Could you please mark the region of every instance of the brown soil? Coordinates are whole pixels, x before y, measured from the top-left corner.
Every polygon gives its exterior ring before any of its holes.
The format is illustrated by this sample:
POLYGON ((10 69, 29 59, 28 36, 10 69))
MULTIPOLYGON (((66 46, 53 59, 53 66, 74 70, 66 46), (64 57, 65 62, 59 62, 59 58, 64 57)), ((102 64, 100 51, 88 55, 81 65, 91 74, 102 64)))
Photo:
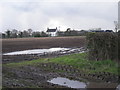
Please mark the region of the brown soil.
POLYGON ((85 46, 86 44, 86 40, 85 38, 87 37, 83 36, 78 36, 74 37, 51 37, 35 38, 19 38, 15 39, 17 38, 11 39, 4 39, 3 38, 2 43, 3 48, 2 46, 2 52, 4 53, 9 52, 22 50, 33 49, 47 48, 58 47, 78 47, 85 46))

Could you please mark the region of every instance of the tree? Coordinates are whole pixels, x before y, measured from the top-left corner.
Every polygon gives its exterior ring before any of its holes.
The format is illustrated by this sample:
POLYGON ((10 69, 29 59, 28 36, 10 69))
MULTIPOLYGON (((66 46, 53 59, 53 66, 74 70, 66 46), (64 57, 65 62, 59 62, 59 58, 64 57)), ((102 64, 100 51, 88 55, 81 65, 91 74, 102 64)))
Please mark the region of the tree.
POLYGON ((13 38, 17 38, 18 30, 14 29, 11 31, 11 37, 13 38))
POLYGON ((71 29, 72 28, 67 28, 67 31, 65 32, 69 32, 71 29))
POLYGON ((12 31, 8 30, 6 31, 7 37, 8 38, 10 38, 11 32, 12 31))
POLYGON ((48 37, 48 35, 44 32, 42 30, 41 35, 41 37, 48 37))
POLYGON ((25 30, 23 32, 23 37, 29 37, 29 32, 25 30))
POLYGON ((23 32, 19 32, 19 37, 22 38, 23 36, 23 32))
POLYGON ((40 37, 40 35, 41 37, 40 32, 33 32, 32 35, 34 37, 40 37))
POLYGON ((32 35, 33 30, 32 29, 28 29, 29 36, 31 37, 32 35))

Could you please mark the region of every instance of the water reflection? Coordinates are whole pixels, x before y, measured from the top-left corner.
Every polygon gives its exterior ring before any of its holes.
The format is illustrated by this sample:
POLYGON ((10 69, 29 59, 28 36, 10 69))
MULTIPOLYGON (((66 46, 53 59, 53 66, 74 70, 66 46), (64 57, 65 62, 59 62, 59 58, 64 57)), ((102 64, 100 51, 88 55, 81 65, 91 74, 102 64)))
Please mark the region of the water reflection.
POLYGON ((47 81, 54 84, 58 84, 59 85, 68 87, 73 88, 86 88, 86 83, 77 81, 75 80, 70 80, 66 78, 60 77, 56 77, 58 78, 54 78, 51 80, 49 80, 47 81))
POLYGON ((118 85, 116 90, 120 90, 120 85, 118 85))
POLYGON ((46 52, 46 53, 50 52, 61 51, 69 50, 69 48, 52 48, 48 49, 34 49, 30 50, 18 51, 8 53, 2 54, 5 55, 14 55, 27 54, 41 54, 46 52))
POLYGON ((56 53, 63 54, 76 53, 83 53, 85 51, 84 48, 80 47, 82 48, 63 48, 57 47, 59 48, 55 48, 43 49, 36 49, 28 50, 18 51, 7 53, 2 54, 5 55, 16 55, 29 54, 40 54, 40 55, 48 53, 56 53))

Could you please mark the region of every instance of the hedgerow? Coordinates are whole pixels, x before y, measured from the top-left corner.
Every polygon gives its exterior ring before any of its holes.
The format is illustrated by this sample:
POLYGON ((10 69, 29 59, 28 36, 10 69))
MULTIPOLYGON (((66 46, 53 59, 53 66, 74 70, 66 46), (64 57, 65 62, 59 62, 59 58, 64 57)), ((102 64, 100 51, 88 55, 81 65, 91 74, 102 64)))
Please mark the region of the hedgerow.
POLYGON ((120 60, 120 56, 118 56, 119 51, 120 53, 120 49, 118 49, 118 48, 120 44, 120 37, 117 33, 111 32, 91 32, 93 33, 88 33, 87 37, 88 43, 89 54, 88 56, 90 60, 116 60, 116 61, 120 60))

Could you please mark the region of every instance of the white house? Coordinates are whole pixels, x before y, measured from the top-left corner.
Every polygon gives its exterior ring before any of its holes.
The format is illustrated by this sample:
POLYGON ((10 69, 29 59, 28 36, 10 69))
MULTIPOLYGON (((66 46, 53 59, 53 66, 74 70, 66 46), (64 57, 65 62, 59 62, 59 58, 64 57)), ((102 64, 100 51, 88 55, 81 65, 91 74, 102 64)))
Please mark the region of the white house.
POLYGON ((51 29, 47 28, 47 31, 46 31, 49 36, 57 36, 57 30, 58 32, 57 28, 57 26, 55 29, 51 29))

